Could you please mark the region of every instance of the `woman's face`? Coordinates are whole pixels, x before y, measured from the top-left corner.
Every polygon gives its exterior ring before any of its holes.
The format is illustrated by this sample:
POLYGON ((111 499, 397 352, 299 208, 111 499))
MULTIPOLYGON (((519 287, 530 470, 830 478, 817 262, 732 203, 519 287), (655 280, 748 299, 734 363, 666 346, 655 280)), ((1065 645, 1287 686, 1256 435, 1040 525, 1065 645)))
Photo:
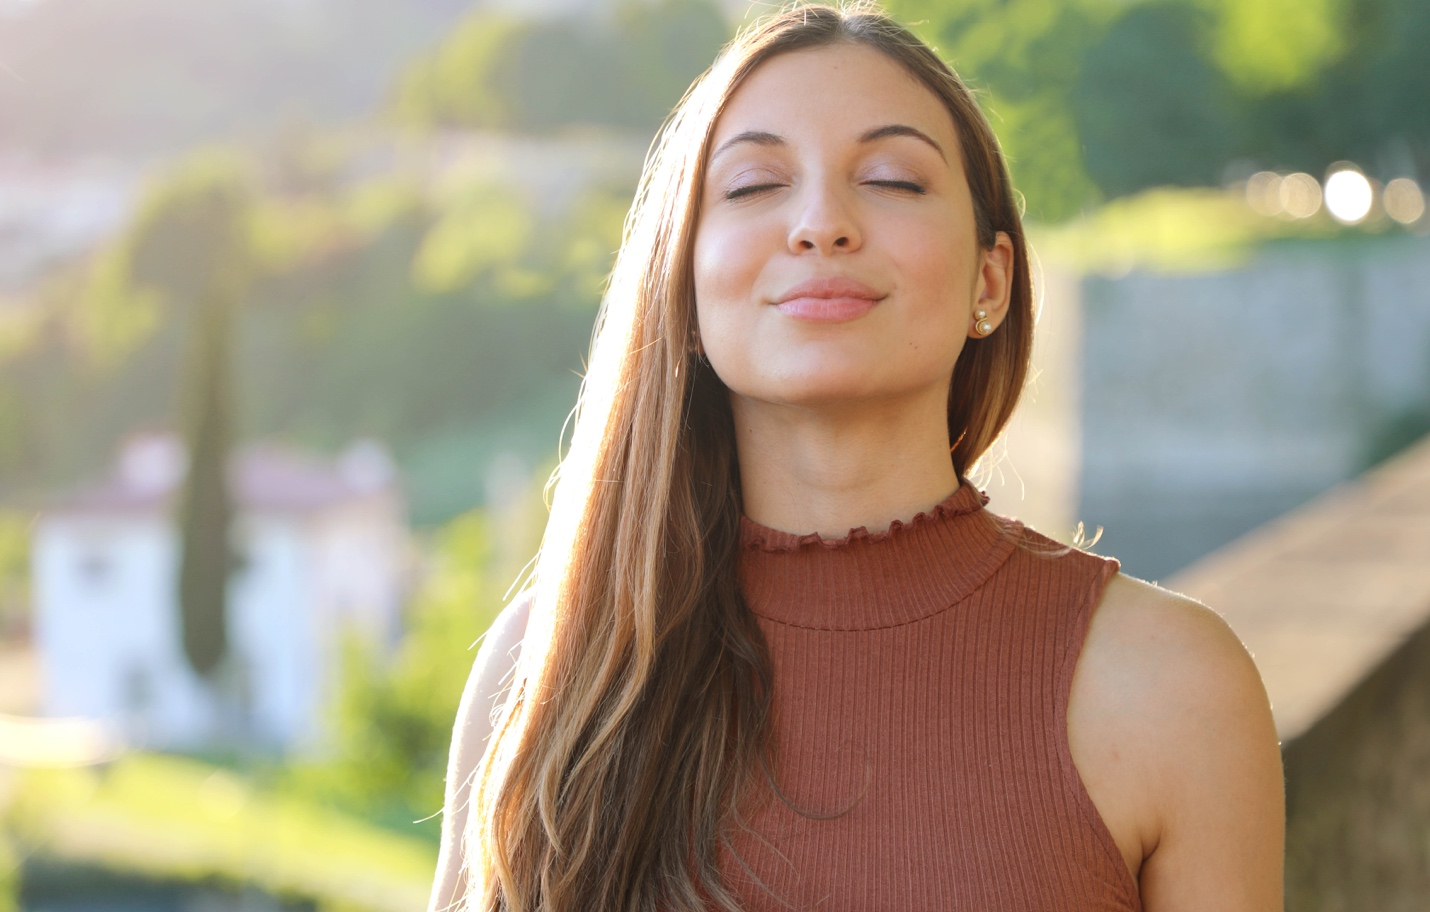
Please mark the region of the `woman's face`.
POLYGON ((935 95, 894 62, 870 47, 843 44, 782 54, 763 63, 740 84, 714 126, 694 244, 694 279, 700 342, 716 373, 736 397, 805 407, 857 399, 884 400, 922 393, 946 397, 955 361, 973 329, 973 311, 983 307, 995 328, 1005 313, 1013 251, 1005 234, 989 252, 977 245, 971 200, 952 117, 935 95))

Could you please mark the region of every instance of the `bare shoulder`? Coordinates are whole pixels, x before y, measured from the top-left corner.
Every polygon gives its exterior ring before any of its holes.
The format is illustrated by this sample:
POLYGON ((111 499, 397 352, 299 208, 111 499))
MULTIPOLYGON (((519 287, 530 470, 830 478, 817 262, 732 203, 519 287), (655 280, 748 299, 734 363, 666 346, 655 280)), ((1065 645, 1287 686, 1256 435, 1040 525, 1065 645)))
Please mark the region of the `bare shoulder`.
POLYGON ((1232 707, 1250 711, 1265 702, 1259 674, 1251 657, 1235 633, 1218 613, 1196 600, 1124 574, 1113 574, 1093 615, 1083 651, 1094 658, 1113 661, 1093 663, 1106 673, 1118 675, 1121 686, 1139 685, 1129 696, 1169 700, 1179 705, 1185 701, 1234 698, 1232 707))
POLYGON ((1251 655, 1219 614, 1195 600, 1118 573, 1109 582, 1093 616, 1075 675, 1069 714, 1070 743, 1090 794, 1106 818, 1130 863, 1140 854, 1137 870, 1147 912, 1204 908, 1243 910, 1280 908, 1284 822, 1284 794, 1279 747, 1267 695, 1251 655))

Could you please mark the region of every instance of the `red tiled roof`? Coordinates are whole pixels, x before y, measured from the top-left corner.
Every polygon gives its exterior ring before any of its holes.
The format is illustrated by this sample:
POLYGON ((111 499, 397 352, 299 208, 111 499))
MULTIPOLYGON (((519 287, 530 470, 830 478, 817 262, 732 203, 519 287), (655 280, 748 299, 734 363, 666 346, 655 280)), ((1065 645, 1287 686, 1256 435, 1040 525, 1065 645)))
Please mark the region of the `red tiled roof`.
MULTIPOLYGON (((228 464, 231 489, 238 509, 249 511, 315 511, 391 491, 397 482, 383 449, 374 443, 357 444, 335 462, 324 461, 290 448, 271 443, 241 447, 228 464)), ((183 470, 181 464, 127 463, 125 452, 109 478, 62 495, 51 502, 48 511, 67 513, 163 513, 171 509, 178 495, 183 470)), ((172 439, 152 436, 131 439, 125 449, 151 447, 151 452, 140 456, 169 458, 174 455, 172 439)))

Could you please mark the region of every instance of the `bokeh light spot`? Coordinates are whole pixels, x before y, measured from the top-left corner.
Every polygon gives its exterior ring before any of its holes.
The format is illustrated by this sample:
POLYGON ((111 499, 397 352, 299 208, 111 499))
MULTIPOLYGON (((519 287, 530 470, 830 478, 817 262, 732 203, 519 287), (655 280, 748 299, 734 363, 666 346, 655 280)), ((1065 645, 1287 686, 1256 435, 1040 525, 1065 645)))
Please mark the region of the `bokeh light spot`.
POLYGON ((1425 211, 1425 200, 1421 189, 1414 179, 1401 177, 1391 180, 1385 187, 1383 195, 1383 205, 1387 214, 1397 222, 1407 225, 1413 224, 1421 219, 1425 211))
POLYGON ((1261 215, 1270 217, 1279 215, 1283 210, 1280 196, 1282 179, 1280 175, 1271 171, 1263 171, 1253 174, 1246 182, 1246 200, 1251 209, 1261 215))
POLYGON ((1281 179, 1279 190, 1279 201, 1284 212, 1291 217, 1299 219, 1308 218, 1318 212, 1322 203, 1321 185, 1310 175, 1299 171, 1281 179))
POLYGON ((1373 189, 1368 179, 1359 171, 1348 167, 1332 172, 1326 181, 1324 194, 1326 207, 1332 216, 1342 223, 1353 224, 1362 221, 1369 214, 1373 201, 1373 189))

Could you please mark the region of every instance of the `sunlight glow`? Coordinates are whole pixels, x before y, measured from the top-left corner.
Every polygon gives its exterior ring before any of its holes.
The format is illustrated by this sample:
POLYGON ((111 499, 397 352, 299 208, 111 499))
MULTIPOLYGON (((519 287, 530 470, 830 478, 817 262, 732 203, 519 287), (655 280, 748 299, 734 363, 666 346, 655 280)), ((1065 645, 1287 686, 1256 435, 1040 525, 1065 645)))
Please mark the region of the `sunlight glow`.
POLYGON ((1374 194, 1370 181, 1359 170, 1349 167, 1343 167, 1330 174, 1326 181, 1324 194, 1326 206, 1332 216, 1344 224, 1355 224, 1365 219, 1371 210, 1374 194))

